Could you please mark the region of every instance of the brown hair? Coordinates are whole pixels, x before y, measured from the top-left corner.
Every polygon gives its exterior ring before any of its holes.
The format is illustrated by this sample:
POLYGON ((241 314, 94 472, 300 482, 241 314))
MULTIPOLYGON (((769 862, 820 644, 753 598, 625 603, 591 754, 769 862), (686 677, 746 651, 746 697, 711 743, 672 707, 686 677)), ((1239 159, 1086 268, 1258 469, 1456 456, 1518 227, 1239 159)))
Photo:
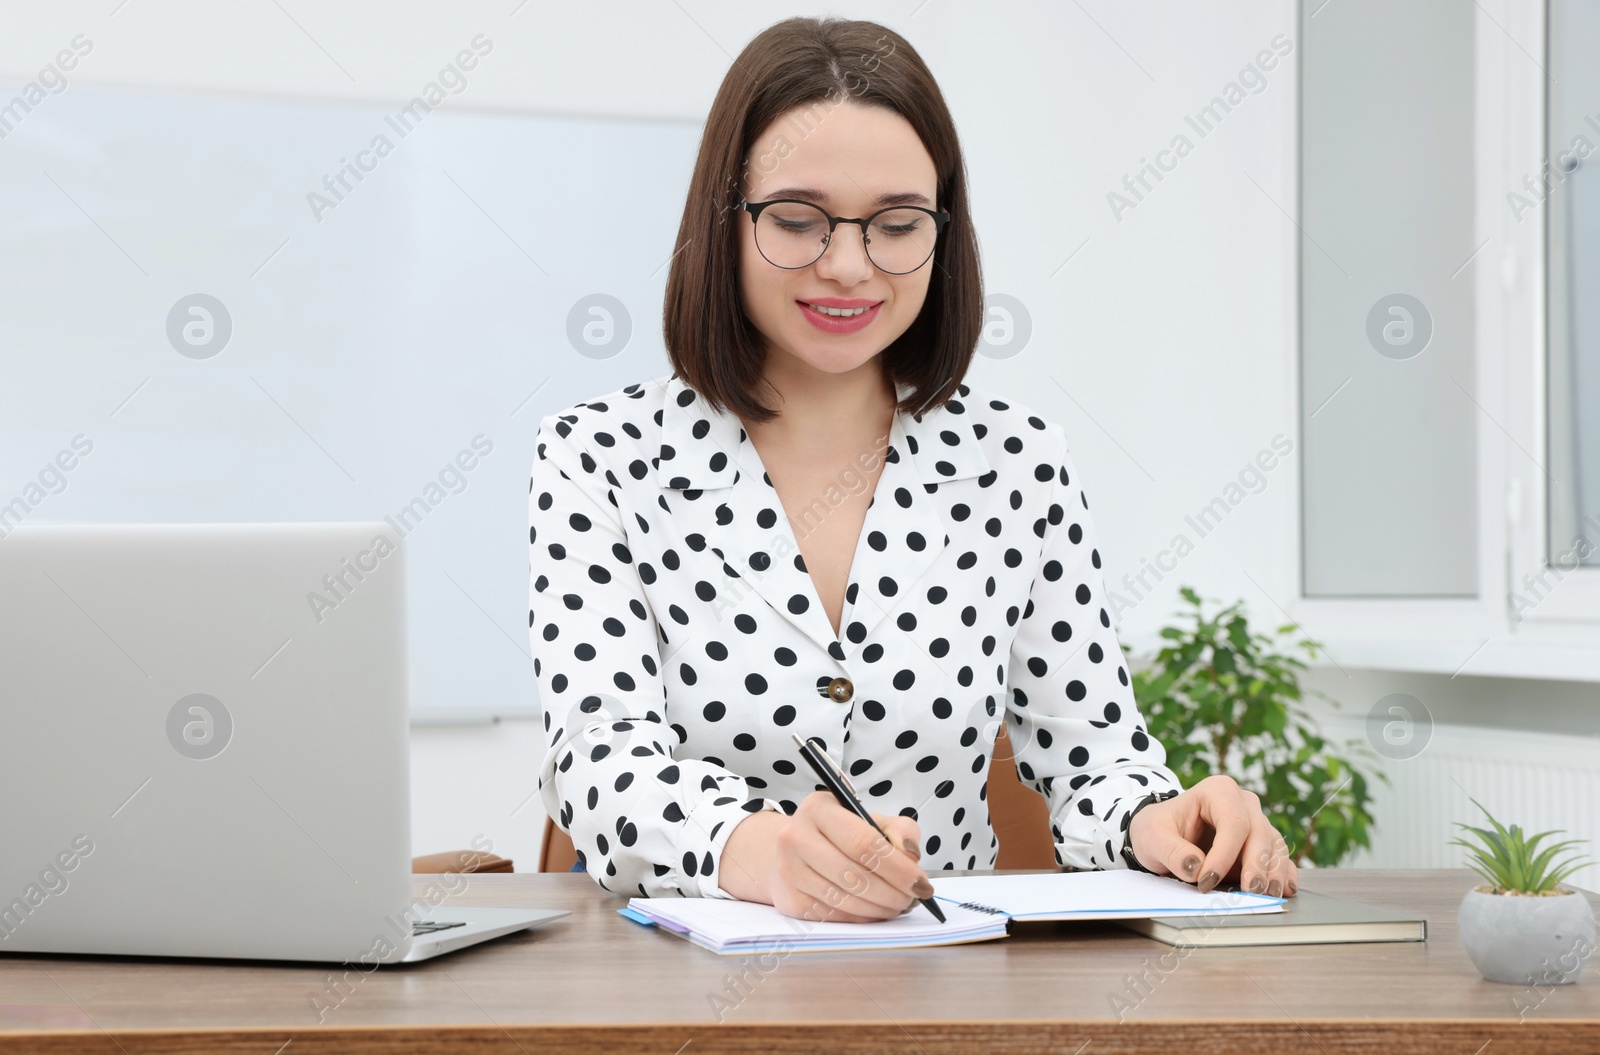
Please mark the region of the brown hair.
POLYGON ((742 310, 738 277, 738 229, 726 219, 743 219, 735 209, 741 195, 740 177, 755 138, 784 112, 820 101, 881 106, 899 114, 913 126, 932 159, 937 176, 937 204, 952 214, 936 245, 927 297, 914 323, 880 354, 889 380, 915 387, 896 409, 916 414, 944 404, 956 391, 969 366, 982 326, 982 290, 977 242, 970 219, 965 168, 953 120, 932 74, 907 40, 875 22, 796 17, 776 23, 750 41, 724 77, 707 118, 668 277, 663 310, 663 337, 674 372, 716 408, 730 408, 747 419, 764 422, 778 415, 753 394, 762 381, 763 337, 742 310))

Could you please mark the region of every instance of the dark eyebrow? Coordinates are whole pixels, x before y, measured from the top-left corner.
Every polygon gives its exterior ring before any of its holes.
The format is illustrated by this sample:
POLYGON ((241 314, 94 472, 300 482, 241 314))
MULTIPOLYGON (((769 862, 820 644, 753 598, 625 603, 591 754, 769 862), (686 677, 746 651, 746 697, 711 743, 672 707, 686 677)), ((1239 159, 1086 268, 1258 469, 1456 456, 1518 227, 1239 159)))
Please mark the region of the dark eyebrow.
MULTIPOLYGON (((916 192, 897 192, 880 195, 874 203, 879 206, 904 205, 916 205, 932 207, 926 196, 916 192)), ((768 199, 785 198, 799 199, 820 205, 828 203, 828 196, 818 190, 807 188, 784 188, 770 194, 768 199)))

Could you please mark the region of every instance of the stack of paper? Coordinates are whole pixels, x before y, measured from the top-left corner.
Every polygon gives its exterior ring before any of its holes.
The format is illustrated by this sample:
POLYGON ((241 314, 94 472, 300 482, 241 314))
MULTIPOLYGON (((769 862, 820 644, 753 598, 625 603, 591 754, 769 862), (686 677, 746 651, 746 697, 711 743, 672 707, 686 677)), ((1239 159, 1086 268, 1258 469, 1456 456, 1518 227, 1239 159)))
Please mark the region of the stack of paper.
POLYGON ((937 898, 1000 913, 1021 920, 1112 919, 1215 914, 1227 915, 1283 912, 1284 898, 1238 891, 1200 892, 1196 887, 1175 878, 1122 869, 1065 873, 961 876, 939 879, 933 876, 937 898))
POLYGON ((1005 917, 951 905, 941 905, 948 921, 941 923, 921 904, 901 917, 873 923, 819 922, 784 915, 771 905, 733 900, 704 898, 632 898, 623 913, 638 921, 657 924, 724 956, 769 952, 880 948, 903 948, 980 941, 1006 936, 1005 917))

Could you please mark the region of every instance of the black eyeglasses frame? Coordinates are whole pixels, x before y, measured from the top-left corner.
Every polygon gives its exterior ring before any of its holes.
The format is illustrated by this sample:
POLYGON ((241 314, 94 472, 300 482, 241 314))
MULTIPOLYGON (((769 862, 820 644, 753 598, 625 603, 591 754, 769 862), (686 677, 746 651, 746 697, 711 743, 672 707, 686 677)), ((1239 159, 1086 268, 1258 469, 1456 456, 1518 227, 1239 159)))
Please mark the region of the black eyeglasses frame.
POLYGON ((915 205, 893 205, 877 210, 865 218, 851 218, 832 215, 816 203, 799 199, 777 198, 754 203, 741 198, 736 207, 737 211, 750 213, 753 225, 758 224, 761 211, 771 204, 788 203, 810 206, 821 212, 828 220, 829 230, 822 242, 822 249, 814 259, 806 264, 792 267, 774 263, 762 253, 762 257, 773 266, 788 270, 797 270, 812 266, 825 255, 837 225, 841 223, 852 223, 861 227, 866 255, 875 267, 887 274, 901 275, 914 273, 932 259, 936 246, 923 261, 908 271, 896 272, 881 268, 871 256, 869 244, 869 225, 878 216, 886 212, 901 209, 913 209, 929 214, 935 225, 934 243, 952 218, 948 210, 938 211, 915 205))

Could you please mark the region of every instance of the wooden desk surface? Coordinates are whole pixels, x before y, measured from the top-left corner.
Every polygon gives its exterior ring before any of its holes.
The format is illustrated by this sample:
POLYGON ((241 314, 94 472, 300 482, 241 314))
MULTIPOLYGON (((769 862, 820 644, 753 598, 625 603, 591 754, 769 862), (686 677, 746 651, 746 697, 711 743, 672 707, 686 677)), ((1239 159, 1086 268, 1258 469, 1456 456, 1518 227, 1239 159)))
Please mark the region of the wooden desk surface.
POLYGON ((330 968, 267 963, 56 956, 0 957, 0 1052, 240 1052, 285 1055, 338 1051, 608 1052, 695 1055, 711 1052, 1109 1052, 1138 1051, 1306 1053, 1436 1051, 1496 1055, 1509 1051, 1600 1051, 1600 968, 1591 963, 1576 985, 1532 988, 1482 981, 1458 941, 1456 907, 1476 876, 1468 870, 1303 870, 1302 889, 1420 912, 1430 921, 1427 942, 1177 950, 1106 922, 1011 924, 1011 936, 997 941, 918 950, 797 953, 763 960, 716 956, 680 938, 632 923, 614 912, 623 904, 580 874, 479 875, 449 904, 568 908, 573 915, 538 929, 414 965, 352 973, 345 997, 329 996, 330 968), (337 1005, 319 1025, 312 996, 337 1005), (1143 996, 1128 981, 1144 973, 1143 996))

